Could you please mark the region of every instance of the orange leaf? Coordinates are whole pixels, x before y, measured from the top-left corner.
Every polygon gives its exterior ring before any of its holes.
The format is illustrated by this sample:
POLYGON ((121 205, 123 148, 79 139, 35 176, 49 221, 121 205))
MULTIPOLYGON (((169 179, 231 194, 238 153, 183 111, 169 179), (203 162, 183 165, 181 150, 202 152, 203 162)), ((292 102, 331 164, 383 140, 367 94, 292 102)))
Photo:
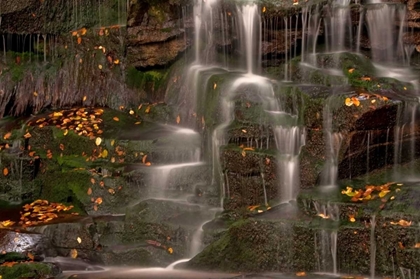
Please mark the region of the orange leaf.
POLYGON ((64 148, 64 144, 61 143, 59 147, 61 151, 62 150, 63 152, 64 148))
POLYGON ((176 119, 176 123, 179 124, 180 122, 180 116, 178 115, 176 119))
POLYGON ((77 257, 77 253, 78 254, 76 249, 71 249, 70 254, 71 258, 75 259, 77 257))
POLYGON ((92 190, 89 186, 87 193, 89 195, 93 194, 92 193, 92 190))
POLYGON ((3 175, 6 176, 7 176, 9 172, 8 168, 4 168, 3 171, 3 175))
POLYGON ((96 204, 101 204, 103 201, 101 197, 98 197, 95 201, 96 204))
POLYGON ((147 155, 144 155, 142 158, 142 163, 145 164, 146 163, 147 155))
POLYGON ((80 37, 77 38, 77 43, 80 44, 81 44, 82 40, 82 38, 80 37))
POLYGON ((111 188, 109 188, 108 191, 111 195, 114 195, 115 194, 115 190, 111 188))
POLYGON ((3 140, 6 140, 10 138, 11 134, 11 132, 9 132, 5 134, 3 138, 5 139, 3 140))
POLYGON ((30 153, 29 151, 29 156, 32 157, 34 156, 35 152, 36 151, 31 151, 30 153))
POLYGON ((146 110, 145 108, 145 113, 148 114, 150 112, 151 108, 150 104, 149 106, 147 106, 146 110))
POLYGON ((119 118, 117 117, 113 117, 114 122, 115 121, 119 121, 119 118))
POLYGON ((90 181, 92 184, 95 184, 95 179, 93 178, 91 178, 90 181))

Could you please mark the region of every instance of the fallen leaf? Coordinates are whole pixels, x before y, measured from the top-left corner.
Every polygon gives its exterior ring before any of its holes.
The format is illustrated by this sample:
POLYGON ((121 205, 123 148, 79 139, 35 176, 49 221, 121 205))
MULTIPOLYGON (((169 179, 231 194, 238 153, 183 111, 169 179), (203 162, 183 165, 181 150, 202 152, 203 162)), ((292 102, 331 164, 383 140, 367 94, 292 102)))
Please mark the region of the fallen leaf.
POLYGON ((130 109, 129 114, 132 115, 135 113, 134 110, 130 109))
POLYGON ((24 138, 27 139, 31 137, 31 135, 28 131, 25 135, 24 133, 24 138))
POLYGON ((150 105, 146 107, 148 108, 145 109, 145 113, 147 114, 150 113, 151 107, 150 105))
POLYGON ((64 144, 60 143, 59 147, 60 149, 60 150, 64 151, 64 144))
POLYGON ((95 201, 96 204, 101 204, 103 201, 101 197, 98 197, 95 201))
POLYGON ((180 118, 179 114, 176 118, 176 123, 179 124, 180 122, 180 118))
POLYGON ((355 69, 353 68, 352 68, 348 69, 349 74, 350 73, 353 73, 355 69))
POLYGON ((35 256, 34 258, 34 255, 31 253, 29 251, 27 255, 30 260, 34 260, 35 256))
POLYGON ((172 254, 173 252, 173 248, 169 247, 167 250, 169 254, 172 254))
POLYGON ((102 140, 100 137, 97 137, 95 141, 95 144, 98 146, 101 144, 102 140))
POLYGON ((81 37, 77 37, 77 42, 79 45, 80 43, 81 45, 82 39, 81 37))
POLYGON ((109 188, 108 191, 111 195, 114 195, 115 194, 115 190, 111 188, 109 188))
POLYGON ((75 259, 75 257, 76 259, 78 254, 76 249, 72 249, 71 248, 70 253, 71 258, 75 259))
POLYGON ((92 190, 89 186, 87 193, 89 195, 93 194, 92 193, 92 190))
POLYGON ((348 106, 352 106, 353 104, 353 102, 351 98, 346 98, 345 101, 345 105, 348 106))
POLYGON ((77 242, 80 244, 82 241, 83 240, 79 237, 77 237, 77 242))
POLYGON ((306 272, 302 271, 303 272, 298 272, 297 271, 296 276, 301 277, 306 276, 306 272))
POLYGON ((8 168, 4 168, 3 171, 3 175, 6 176, 10 173, 9 172, 8 168))
POLYGON ((105 148, 101 153, 102 158, 106 158, 108 156, 108 152, 105 148))
POLYGON ((9 139, 12 133, 10 132, 9 132, 5 134, 3 138, 5 139, 3 140, 5 140, 9 139))
POLYGON ((144 155, 142 158, 142 163, 145 164, 146 163, 147 155, 144 155))
POLYGON ((118 122, 119 120, 119 118, 117 117, 113 117, 113 120, 118 122))
POLYGON ((92 184, 95 184, 95 179, 93 178, 91 178, 90 181, 92 184))

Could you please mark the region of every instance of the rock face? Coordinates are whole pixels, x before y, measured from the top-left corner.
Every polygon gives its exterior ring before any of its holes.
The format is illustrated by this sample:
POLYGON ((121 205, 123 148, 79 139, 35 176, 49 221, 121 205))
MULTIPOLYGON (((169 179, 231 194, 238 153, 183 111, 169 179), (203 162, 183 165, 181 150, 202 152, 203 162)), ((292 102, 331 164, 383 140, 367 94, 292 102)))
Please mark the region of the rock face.
POLYGON ((161 2, 156 5, 152 5, 147 2, 136 0, 138 1, 131 1, 130 12, 128 19, 127 30, 127 58, 131 66, 142 68, 165 66, 174 61, 180 53, 184 52, 190 44, 190 40, 187 37, 186 30, 191 19, 183 15, 181 6, 167 2, 161 2))

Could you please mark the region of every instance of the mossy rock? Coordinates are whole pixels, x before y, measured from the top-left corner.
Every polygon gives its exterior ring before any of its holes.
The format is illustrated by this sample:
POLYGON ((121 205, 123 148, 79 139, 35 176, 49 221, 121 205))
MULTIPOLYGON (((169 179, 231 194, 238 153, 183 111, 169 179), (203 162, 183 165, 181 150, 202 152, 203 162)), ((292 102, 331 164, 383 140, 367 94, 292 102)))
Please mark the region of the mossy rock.
POLYGON ((3 279, 37 278, 41 277, 46 278, 53 277, 59 275, 60 269, 56 265, 48 263, 18 263, 10 267, 4 266, 0 266, 0 273, 3 279))
POLYGON ((216 241, 207 247, 187 264, 188 267, 195 269, 249 272, 290 271, 300 270, 311 271, 315 268, 313 259, 315 254, 314 246, 308 243, 313 243, 313 233, 310 229, 306 229, 302 227, 294 227, 289 224, 249 219, 247 220, 241 220, 235 223, 216 241))

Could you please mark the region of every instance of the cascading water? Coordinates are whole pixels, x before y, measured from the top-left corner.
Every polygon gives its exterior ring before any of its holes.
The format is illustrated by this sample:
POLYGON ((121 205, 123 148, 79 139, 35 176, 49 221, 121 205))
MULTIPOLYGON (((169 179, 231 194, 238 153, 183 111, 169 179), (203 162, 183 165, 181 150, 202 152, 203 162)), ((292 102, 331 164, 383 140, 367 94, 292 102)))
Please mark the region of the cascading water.
MULTIPOLYGON (((319 266, 319 270, 324 272, 328 272, 332 271, 334 275, 337 274, 337 230, 335 229, 328 231, 324 229, 320 233, 320 245, 319 249, 320 251, 319 266), (330 269, 332 265, 332 270, 330 269)), ((318 216, 324 219, 331 220, 336 225, 339 221, 339 217, 340 213, 337 205, 326 204, 322 204, 318 202, 314 202, 314 206, 318 216)))
POLYGON ((366 18, 368 29, 369 37, 372 49, 372 56, 374 61, 380 61, 381 63, 394 62, 396 57, 403 57, 401 45, 402 43, 401 32, 397 32, 395 25, 395 20, 400 20, 400 26, 403 26, 402 22, 404 21, 405 10, 405 6, 386 4, 373 4, 373 7, 368 7, 366 11, 366 18))

